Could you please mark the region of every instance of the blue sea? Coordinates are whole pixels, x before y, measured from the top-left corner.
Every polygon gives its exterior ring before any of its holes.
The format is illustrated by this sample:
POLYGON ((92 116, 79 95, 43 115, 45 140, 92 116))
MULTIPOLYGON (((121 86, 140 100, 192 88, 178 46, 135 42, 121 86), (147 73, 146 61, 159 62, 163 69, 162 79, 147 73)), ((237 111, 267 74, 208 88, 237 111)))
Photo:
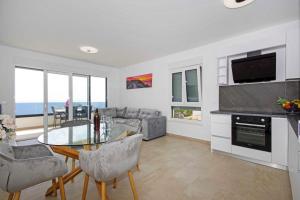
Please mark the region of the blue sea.
MULTIPOLYGON (((16 115, 32 115, 43 114, 43 109, 44 103, 16 103, 16 115)), ((64 108, 65 104, 65 102, 50 102, 48 105, 48 113, 52 113, 51 107, 53 106, 56 108, 64 108)), ((93 111, 96 108, 105 108, 106 103, 104 102, 91 102, 93 111)), ((82 102, 74 102, 73 105, 75 106, 82 105, 86 105, 86 103, 82 102)))

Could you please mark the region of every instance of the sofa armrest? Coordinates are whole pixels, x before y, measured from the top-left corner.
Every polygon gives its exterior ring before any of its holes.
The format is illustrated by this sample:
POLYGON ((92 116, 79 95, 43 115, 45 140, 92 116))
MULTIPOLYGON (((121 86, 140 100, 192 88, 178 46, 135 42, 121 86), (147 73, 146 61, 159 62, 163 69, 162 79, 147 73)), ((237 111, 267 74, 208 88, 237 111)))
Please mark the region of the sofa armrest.
POLYGON ((166 117, 164 116, 158 116, 160 117, 156 117, 146 118, 142 119, 142 128, 141 133, 143 134, 144 138, 144 140, 148 140, 156 138, 162 136, 166 135, 166 117))

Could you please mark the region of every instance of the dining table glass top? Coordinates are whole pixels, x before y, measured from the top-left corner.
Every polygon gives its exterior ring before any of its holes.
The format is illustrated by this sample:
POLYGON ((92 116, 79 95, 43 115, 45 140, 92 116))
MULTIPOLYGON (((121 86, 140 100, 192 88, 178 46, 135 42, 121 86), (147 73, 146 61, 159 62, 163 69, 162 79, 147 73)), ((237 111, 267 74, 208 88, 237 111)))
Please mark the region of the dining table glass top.
POLYGON ((120 135, 126 131, 128 131, 126 127, 121 124, 114 124, 100 123, 100 131, 94 131, 94 125, 91 123, 86 123, 88 124, 77 126, 73 126, 61 128, 57 128, 46 131, 37 138, 39 142, 47 145, 58 146, 72 146, 91 145, 100 144, 104 143, 118 139, 120 135))

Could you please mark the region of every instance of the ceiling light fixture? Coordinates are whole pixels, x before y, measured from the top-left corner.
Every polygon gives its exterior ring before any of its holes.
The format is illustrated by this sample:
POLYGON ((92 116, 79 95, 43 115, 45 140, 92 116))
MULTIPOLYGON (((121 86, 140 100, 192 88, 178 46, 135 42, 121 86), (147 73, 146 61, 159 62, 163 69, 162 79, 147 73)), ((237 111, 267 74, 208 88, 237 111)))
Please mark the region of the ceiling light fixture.
POLYGON ((256 0, 224 0, 224 5, 228 8, 239 8, 247 5, 255 1, 256 0))
POLYGON ((82 46, 81 45, 80 50, 85 53, 94 54, 98 52, 98 49, 94 47, 90 46, 82 46))

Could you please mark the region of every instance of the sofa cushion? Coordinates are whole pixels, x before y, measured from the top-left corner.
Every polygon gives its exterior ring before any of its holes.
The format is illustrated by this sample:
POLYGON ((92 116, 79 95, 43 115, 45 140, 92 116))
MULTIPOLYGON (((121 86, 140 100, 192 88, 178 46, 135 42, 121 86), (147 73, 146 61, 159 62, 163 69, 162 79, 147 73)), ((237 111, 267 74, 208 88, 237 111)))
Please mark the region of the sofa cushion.
POLYGON ((130 119, 134 119, 138 118, 139 113, 140 109, 131 108, 127 108, 125 114, 125 118, 130 119))
POLYGON ((126 119, 122 118, 113 118, 113 123, 120 124, 125 124, 126 123, 126 119))
POLYGON ((129 126, 135 127, 139 127, 139 126, 141 122, 139 119, 126 119, 126 120, 125 124, 129 126))
POLYGON ((159 117, 161 113, 159 113, 161 112, 153 109, 140 109, 139 115, 138 118, 141 119, 149 118, 154 117, 159 117))
POLYGON ((116 108, 108 108, 104 109, 100 109, 99 111, 101 116, 102 115, 113 117, 117 117, 117 115, 116 108))
POLYGON ((117 116, 116 117, 120 118, 124 118, 125 117, 125 113, 127 108, 125 107, 123 108, 116 108, 116 114, 117 116))

